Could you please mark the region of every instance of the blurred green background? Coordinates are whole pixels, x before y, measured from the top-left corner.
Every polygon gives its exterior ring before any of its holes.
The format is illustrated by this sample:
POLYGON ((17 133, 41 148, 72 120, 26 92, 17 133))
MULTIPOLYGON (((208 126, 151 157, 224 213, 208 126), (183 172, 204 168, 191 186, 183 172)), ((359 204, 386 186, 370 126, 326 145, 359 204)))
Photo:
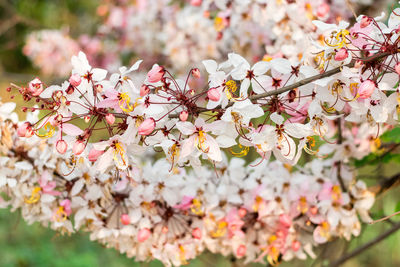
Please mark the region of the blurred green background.
MULTIPOLYGON (((0 95, 4 102, 10 99, 5 90, 10 82, 22 84, 34 78, 39 72, 22 53, 22 48, 27 34, 32 31, 42 29, 58 29, 67 25, 73 38, 82 33, 93 34, 101 20, 96 15, 96 11, 99 1, 89 0, 84 1, 32 0, 9 1, 5 0, 0 0, 0 95)), ((112 249, 107 249, 97 243, 89 241, 88 235, 84 233, 77 233, 71 236, 62 236, 37 224, 27 225, 17 212, 12 213, 6 209, 0 209, 0 267, 7 266, 69 266, 73 267, 86 266, 163 266, 159 262, 137 263, 112 249)), ((321 248, 317 253, 322 253, 318 260, 296 261, 288 263, 283 263, 279 266, 317 266, 327 264, 327 260, 339 257, 345 249, 349 251, 370 240, 390 227, 391 222, 387 221, 373 225, 364 225, 362 235, 354 239, 348 244, 341 239, 321 248)), ((400 230, 382 242, 347 262, 344 266, 400 266, 400 230)), ((400 164, 394 160, 388 165, 379 165, 380 158, 376 158, 373 166, 363 166, 360 170, 360 176, 367 175, 366 180, 371 186, 384 176, 388 177, 400 170, 400 164)), ((400 210, 399 193, 399 188, 395 188, 390 192, 379 197, 372 211, 373 217, 376 219, 400 210)), ((206 253, 190 263, 189 266, 244 266, 239 262, 233 262, 228 258, 206 253)), ((363 12, 373 14, 392 5, 378 1, 374 1, 374 6, 363 6, 363 12)), ((400 216, 392 218, 392 221, 400 221, 400 216)), ((262 266, 254 264, 250 266, 262 266)), ((47 77, 49 83, 51 78, 47 77)))

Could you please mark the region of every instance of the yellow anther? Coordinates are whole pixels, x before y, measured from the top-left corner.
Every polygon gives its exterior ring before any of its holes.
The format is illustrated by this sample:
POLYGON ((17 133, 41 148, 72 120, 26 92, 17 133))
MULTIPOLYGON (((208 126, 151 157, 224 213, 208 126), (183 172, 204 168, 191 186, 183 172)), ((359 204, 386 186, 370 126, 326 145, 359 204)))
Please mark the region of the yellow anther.
POLYGON ((218 222, 217 226, 217 230, 211 233, 211 236, 215 238, 217 237, 221 237, 225 235, 226 233, 226 229, 228 225, 227 222, 223 221, 219 221, 221 222, 218 222))
POLYGON ((230 149, 229 149, 232 155, 236 156, 237 157, 243 157, 247 155, 249 151, 249 147, 244 147, 240 144, 238 145, 239 149, 242 149, 238 152, 234 152, 231 147, 230 149))
POLYGON ((63 206, 59 206, 58 210, 57 210, 55 215, 53 217, 54 220, 58 222, 62 222, 68 219, 66 218, 68 217, 65 211, 64 212, 64 208, 63 206))
POLYGON ((41 138, 49 138, 53 136, 55 131, 55 127, 53 126, 48 122, 47 122, 42 129, 46 130, 44 131, 46 132, 42 134, 38 131, 41 129, 35 129, 35 131, 34 131, 37 136, 41 138))
POLYGON ((304 214, 305 213, 308 211, 308 205, 306 197, 302 196, 301 198, 300 196, 299 202, 297 208, 300 212, 304 214))
POLYGON ((335 184, 332 188, 332 199, 334 202, 338 202, 341 198, 341 191, 340 186, 336 185, 335 184))
POLYGON ((113 156, 114 160, 117 165, 118 168, 125 169, 127 166, 127 162, 125 150, 120 142, 116 142, 115 144, 114 142, 114 149, 113 156))
POLYGON ((214 20, 214 26, 215 30, 219 32, 223 30, 225 28, 224 19, 220 17, 217 16, 214 20))
POLYGON ((40 194, 41 188, 42 187, 35 187, 32 191, 31 196, 29 198, 25 198, 25 203, 29 204, 33 204, 39 201, 41 196, 40 194))
POLYGON ((134 109, 134 105, 130 105, 130 100, 131 100, 128 94, 126 93, 120 93, 119 96, 119 106, 123 111, 128 113, 133 111, 134 109))
POLYGON ((188 263, 186 259, 185 252, 185 250, 183 246, 181 245, 179 245, 179 257, 182 265, 187 265, 188 263))
POLYGON ((208 153, 209 151, 209 147, 205 146, 206 136, 207 136, 205 132, 203 131, 199 131, 198 134, 197 139, 197 146, 196 144, 197 149, 205 153, 208 153))
POLYGON ((202 215, 203 213, 202 208, 202 204, 200 200, 196 198, 195 197, 192 201, 192 204, 190 210, 191 208, 192 213, 194 213, 196 215, 202 215))
POLYGON ((325 44, 331 47, 337 48, 339 49, 345 46, 345 47, 351 42, 346 39, 346 37, 351 33, 347 30, 343 29, 339 31, 340 32, 335 31, 331 33, 331 41, 329 42, 328 43, 325 39, 325 44))

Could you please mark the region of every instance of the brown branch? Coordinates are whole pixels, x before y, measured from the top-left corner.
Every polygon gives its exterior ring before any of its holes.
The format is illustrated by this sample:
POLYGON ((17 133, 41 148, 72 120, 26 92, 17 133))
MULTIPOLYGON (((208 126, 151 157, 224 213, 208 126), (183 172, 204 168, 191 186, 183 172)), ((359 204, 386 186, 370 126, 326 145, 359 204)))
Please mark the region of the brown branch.
POLYGON ((344 255, 340 258, 329 265, 330 267, 334 267, 339 266, 350 259, 358 255, 371 247, 375 245, 400 229, 400 222, 395 223, 392 228, 378 236, 374 239, 368 242, 349 253, 344 255))
POLYGON ((367 189, 377 195, 381 195, 382 194, 393 187, 399 185, 400 183, 400 173, 398 173, 389 178, 385 179, 384 179, 378 184, 367 189))

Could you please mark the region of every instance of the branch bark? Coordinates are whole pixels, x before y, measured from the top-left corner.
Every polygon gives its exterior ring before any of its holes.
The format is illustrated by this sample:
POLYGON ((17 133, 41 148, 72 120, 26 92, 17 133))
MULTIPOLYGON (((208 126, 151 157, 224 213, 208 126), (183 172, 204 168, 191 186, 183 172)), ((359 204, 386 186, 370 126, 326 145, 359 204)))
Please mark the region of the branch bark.
POLYGON ((374 239, 368 242, 349 253, 343 256, 329 265, 330 267, 334 267, 339 266, 347 261, 352 258, 360 254, 371 247, 375 245, 400 229, 400 222, 396 222, 398 223, 394 224, 392 228, 391 228, 374 239))

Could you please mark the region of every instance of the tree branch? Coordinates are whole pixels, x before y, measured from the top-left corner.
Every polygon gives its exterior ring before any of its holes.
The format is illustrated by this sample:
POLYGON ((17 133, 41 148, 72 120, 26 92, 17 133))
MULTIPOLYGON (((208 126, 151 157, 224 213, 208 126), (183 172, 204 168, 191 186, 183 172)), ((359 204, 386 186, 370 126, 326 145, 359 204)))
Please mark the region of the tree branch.
POLYGON ((349 253, 343 256, 329 265, 330 267, 334 267, 339 266, 348 260, 358 255, 371 247, 375 245, 400 229, 400 222, 395 223, 392 228, 385 232, 380 235, 374 239, 368 242, 349 253))

